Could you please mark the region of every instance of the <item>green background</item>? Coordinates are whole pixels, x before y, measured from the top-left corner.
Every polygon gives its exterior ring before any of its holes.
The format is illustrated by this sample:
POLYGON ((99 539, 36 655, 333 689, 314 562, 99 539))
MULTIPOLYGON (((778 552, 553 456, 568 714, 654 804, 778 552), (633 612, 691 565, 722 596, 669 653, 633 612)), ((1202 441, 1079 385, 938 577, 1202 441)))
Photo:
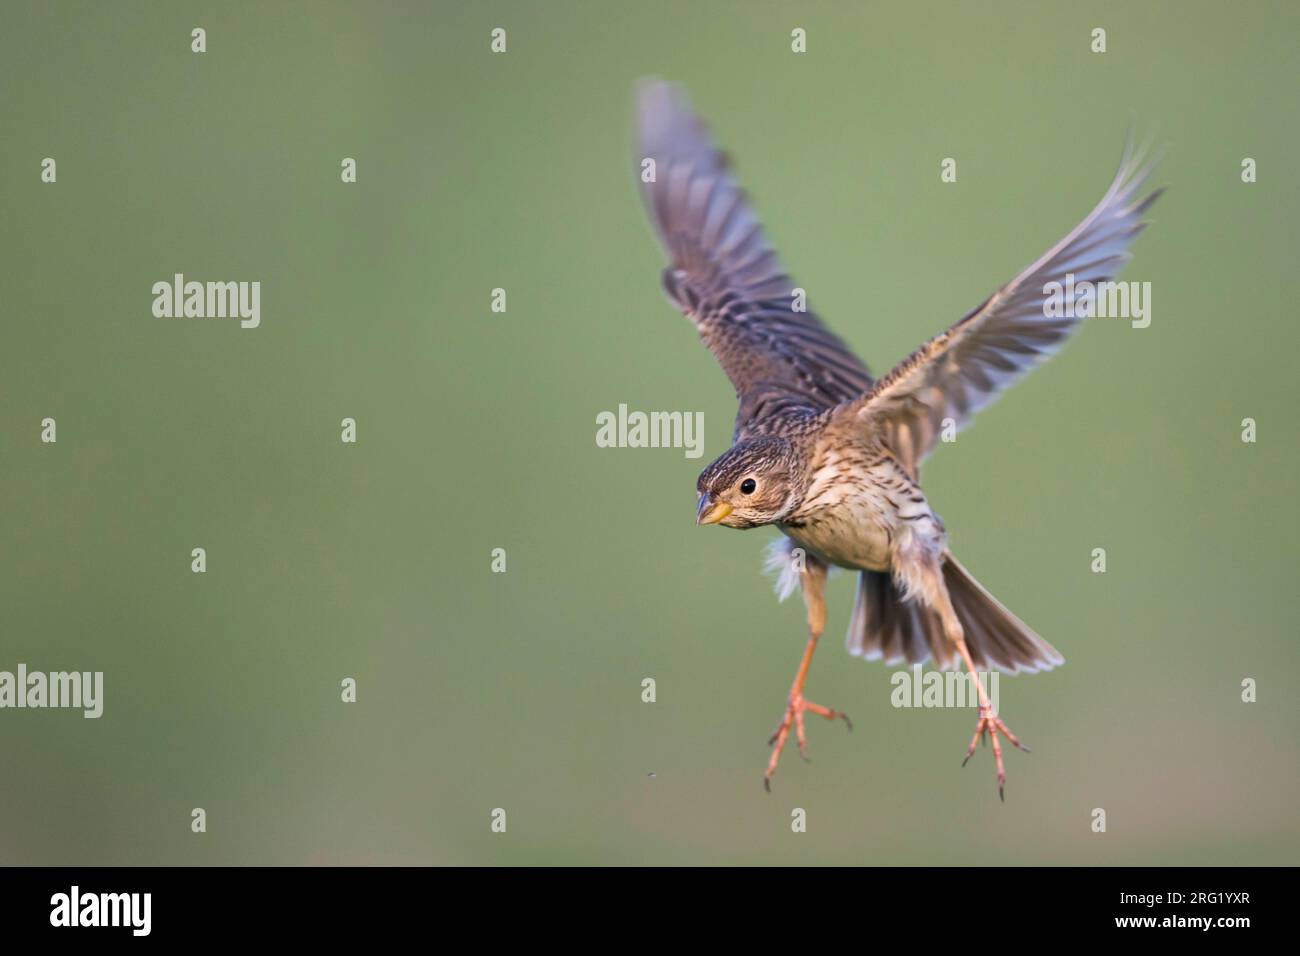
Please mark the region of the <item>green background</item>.
POLYGON ((0 711, 0 863, 21 864, 934 863, 1299 863, 1295 472, 1297 6, 1289 3, 498 3, 382 4, 6 3, 0 152, 0 668, 104 670, 106 713, 0 711), (880 373, 1016 273, 1079 221, 1109 183, 1128 126, 1154 131, 1168 153, 1156 179, 1169 186, 1124 278, 1152 282, 1152 326, 1100 319, 929 462, 925 484, 965 565, 1068 658, 1055 673, 1002 680, 1001 713, 1035 752, 1010 755, 1007 804, 998 804, 988 752, 959 769, 974 713, 892 709, 888 669, 849 658, 840 643, 853 598, 849 574, 832 580, 830 627, 808 683, 812 699, 849 711, 858 729, 811 724, 812 765, 788 752, 769 797, 760 776, 805 635, 799 601, 779 605, 758 567, 772 533, 694 527, 695 475, 728 444, 735 399, 712 359, 658 291, 663 261, 639 206, 630 153, 632 84, 645 74, 681 80, 732 155, 774 242, 817 309, 880 373), (198 279, 262 281, 262 325, 152 317, 150 285, 177 272, 198 279), (706 457, 692 462, 680 450, 596 448, 595 414, 618 407, 704 412, 706 457), (489 30, 507 28, 508 54, 489 53, 489 30), (958 159, 958 183, 939 183, 940 159, 958 159), (1092 27, 1108 29, 1108 53, 1089 52, 1092 27), (357 184, 339 182, 342 157, 358 159, 357 184), (489 312, 491 288, 507 288, 508 313, 489 312), (207 28, 208 53, 190 53, 192 27, 207 28), (43 417, 58 420, 57 445, 38 440, 43 417), (190 549, 207 548, 208 573, 190 572, 190 549), (1090 573, 1092 548, 1108 549, 1108 573, 1090 573), (1258 160, 1259 183, 1239 181, 1244 156, 1258 160), (344 416, 358 420, 358 444, 339 441, 344 416), (208 811, 208 833, 190 833, 192 807, 208 811), (794 26, 808 30, 808 53, 789 51, 794 26), (58 184, 38 180, 45 156, 57 159, 58 184), (508 833, 489 832, 494 807, 508 810, 508 833), (358 703, 340 703, 345 676, 358 679, 358 703), (1239 440, 1244 417, 1259 421, 1257 444, 1239 440), (808 811, 808 833, 791 833, 792 808, 808 811), (1258 703, 1240 702, 1245 677, 1259 681, 1258 703), (1107 810, 1108 832, 1091 833, 1092 808, 1107 810), (507 549, 508 573, 489 572, 496 547, 507 549), (657 680, 657 703, 640 702, 644 677, 657 680))

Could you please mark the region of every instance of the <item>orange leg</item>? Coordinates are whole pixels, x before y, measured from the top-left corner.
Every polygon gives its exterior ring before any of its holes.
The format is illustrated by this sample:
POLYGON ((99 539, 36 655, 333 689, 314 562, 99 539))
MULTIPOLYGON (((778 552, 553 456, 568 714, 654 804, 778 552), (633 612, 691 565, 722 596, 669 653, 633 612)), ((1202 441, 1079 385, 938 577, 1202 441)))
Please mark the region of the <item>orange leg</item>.
POLYGON ((975 732, 962 764, 963 768, 974 753, 978 742, 987 736, 991 743, 995 760, 997 781, 1000 799, 1005 803, 1005 790, 1006 774, 999 734, 1004 735, 1013 746, 1025 752, 1030 752, 995 713, 982 684, 978 679, 976 670, 958 623, 958 636, 955 642, 968 672, 976 685, 980 707, 980 714, 975 732))
POLYGON ((1006 777, 1000 735, 1018 749, 1029 752, 997 715, 982 684, 978 681, 976 669, 964 637, 964 629, 954 609, 944 581, 941 563, 925 562, 908 567, 908 576, 920 592, 924 601, 939 614, 945 635, 956 647, 971 678, 976 683, 980 713, 975 733, 963 763, 968 762, 981 738, 987 736, 991 741, 995 760, 999 795, 1004 802, 1006 777))
POLYGON ((801 755, 808 760, 804 717, 805 712, 811 712, 829 720, 843 719, 851 730, 852 724, 846 714, 808 701, 803 694, 813 654, 825 625, 825 610, 823 591, 827 570, 823 565, 813 563, 810 558, 802 577, 804 597, 807 605, 810 636, 788 697, 788 703, 783 720, 768 742, 773 749, 764 778, 764 787, 770 792, 770 781, 776 770, 781 755, 793 726, 801 755))

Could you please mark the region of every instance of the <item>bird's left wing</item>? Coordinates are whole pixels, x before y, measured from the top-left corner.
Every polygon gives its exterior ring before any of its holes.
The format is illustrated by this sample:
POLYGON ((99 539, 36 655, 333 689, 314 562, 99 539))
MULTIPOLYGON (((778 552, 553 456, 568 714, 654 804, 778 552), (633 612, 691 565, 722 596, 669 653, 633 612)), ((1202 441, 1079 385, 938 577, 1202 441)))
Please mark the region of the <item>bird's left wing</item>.
POLYGON ((834 412, 840 422, 855 416, 858 424, 868 423, 886 435, 892 449, 915 478, 920 462, 932 449, 947 417, 960 427, 1002 391, 1060 348, 1082 320, 1069 295, 1064 293, 1071 275, 1075 288, 1110 280, 1130 257, 1127 248, 1147 224, 1140 218, 1163 190, 1156 190, 1139 201, 1136 197, 1154 165, 1129 145, 1111 186, 1091 213, 1043 256, 956 324, 930 340, 878 381, 870 391, 834 412), (1061 283, 1062 310, 1047 307, 1058 294, 1052 283, 1061 283))
POLYGON ((733 384, 740 402, 737 420, 738 433, 795 408, 827 409, 863 393, 873 382, 865 365, 795 297, 795 285, 782 268, 745 196, 729 174, 727 164, 679 86, 650 79, 638 87, 637 171, 649 215, 672 262, 663 274, 663 285, 670 298, 691 320, 733 384))

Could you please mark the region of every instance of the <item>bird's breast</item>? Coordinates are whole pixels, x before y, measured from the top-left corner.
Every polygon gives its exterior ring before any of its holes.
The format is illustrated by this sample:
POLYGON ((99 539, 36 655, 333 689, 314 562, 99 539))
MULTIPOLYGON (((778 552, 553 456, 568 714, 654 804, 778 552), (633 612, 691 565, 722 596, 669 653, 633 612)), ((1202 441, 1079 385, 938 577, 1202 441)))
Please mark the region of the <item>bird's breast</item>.
POLYGON ((787 536, 825 561, 841 567, 880 571, 889 570, 900 538, 916 535, 941 538, 944 530, 922 494, 892 458, 877 458, 855 450, 831 450, 824 452, 816 464, 802 503, 780 528, 787 536))

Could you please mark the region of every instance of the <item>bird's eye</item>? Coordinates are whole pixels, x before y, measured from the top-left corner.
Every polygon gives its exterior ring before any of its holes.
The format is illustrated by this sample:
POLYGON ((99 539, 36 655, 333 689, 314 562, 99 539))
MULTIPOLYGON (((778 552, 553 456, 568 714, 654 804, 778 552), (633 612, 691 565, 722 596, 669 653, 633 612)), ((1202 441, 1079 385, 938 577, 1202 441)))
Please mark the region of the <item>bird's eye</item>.
POLYGON ((740 490, 744 495, 752 494, 756 489, 756 481, 752 478, 747 478, 740 484, 740 490))

